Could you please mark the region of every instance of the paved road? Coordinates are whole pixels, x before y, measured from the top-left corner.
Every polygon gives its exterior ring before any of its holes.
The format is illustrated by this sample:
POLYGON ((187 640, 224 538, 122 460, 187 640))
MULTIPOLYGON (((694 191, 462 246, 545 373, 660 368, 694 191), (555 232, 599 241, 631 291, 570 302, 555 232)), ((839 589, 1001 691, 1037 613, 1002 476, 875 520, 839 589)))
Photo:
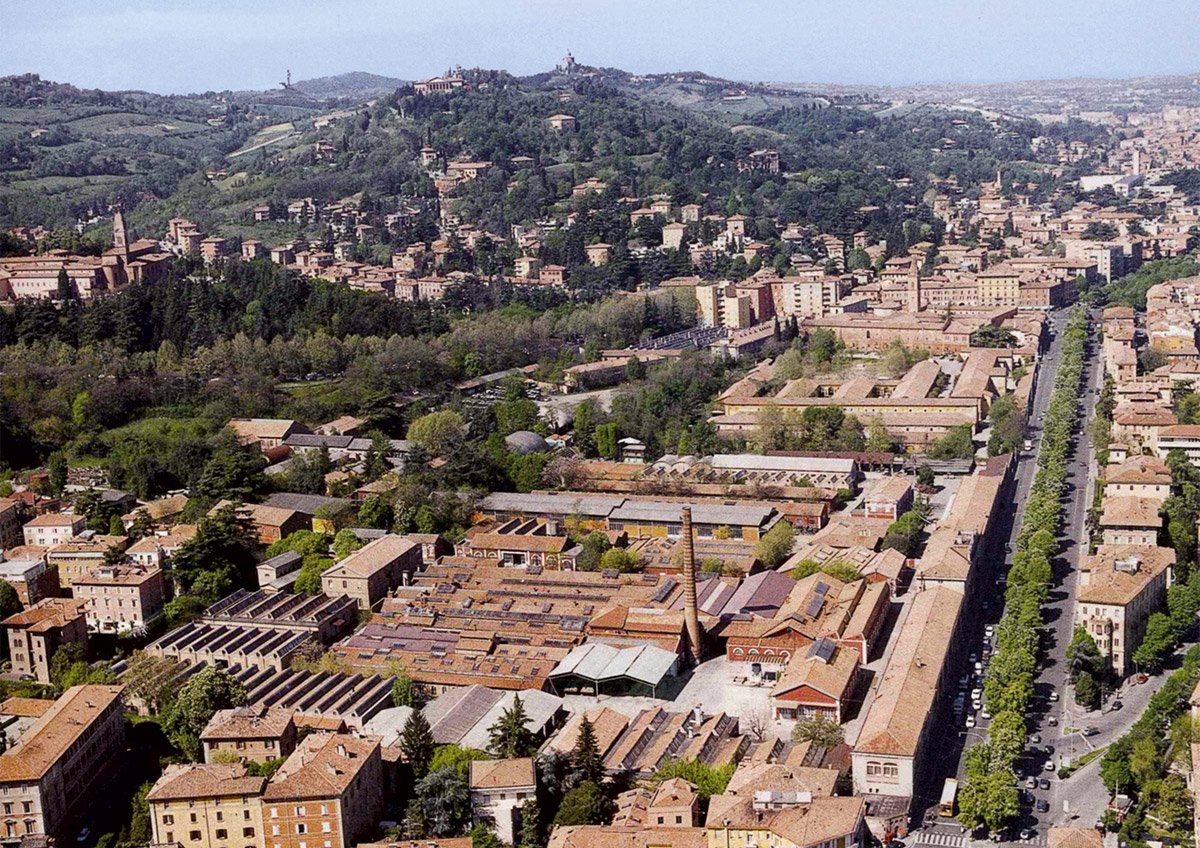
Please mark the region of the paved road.
MULTIPOLYGON (((1065 725, 1063 709, 1069 699, 1066 686, 1067 673, 1062 655, 1071 637, 1078 559, 1086 550, 1085 521, 1094 475, 1089 424, 1102 381, 1099 352, 1093 349, 1085 366, 1084 411, 1068 465, 1067 490, 1064 502, 1064 549, 1054 564, 1054 582, 1047 605, 1044 644, 1048 658, 1039 669, 1028 723, 1032 741, 1035 733, 1041 742, 1031 744, 1028 755, 1018 764, 1025 775, 1035 773, 1050 780, 1050 790, 1024 791, 1023 811, 1015 831, 1028 827, 1035 831, 1033 837, 1022 844, 1044 845, 1048 826, 1062 822, 1062 800, 1056 776, 1043 770, 1045 762, 1070 753, 1070 745, 1059 738, 1065 725), (1031 806, 1040 799, 1050 804, 1050 813, 1035 815, 1031 806), (1059 692, 1059 702, 1050 701, 1051 692, 1059 692), (1046 744, 1054 745, 1054 755, 1047 752, 1046 744), (1048 722, 1052 714, 1059 726, 1055 727, 1048 722)), ((1018 457, 1011 524, 1005 549, 1014 549, 1021 530, 1024 508, 1036 470, 1037 455, 1041 448, 1041 425, 1047 411, 1061 359, 1067 312, 1051 314, 1052 340, 1039 365, 1038 380, 1030 411, 1030 436, 1035 449, 1018 457)), ((940 848, 962 848, 969 841, 958 826, 943 820, 927 824, 914 834, 915 844, 940 848)), ((947 746, 949 756, 957 761, 946 763, 945 773, 963 777, 962 750, 986 738, 987 721, 977 714, 977 728, 957 727, 957 744, 947 746)), ((990 603, 984 592, 982 621, 995 623, 1002 612, 1000 604, 990 603)), ((979 654, 982 647, 982 632, 970 635, 973 653, 979 654)), ((1012 554, 1005 554, 1006 569, 1012 554)), ((1082 736, 1074 738, 1083 745, 1082 736)))

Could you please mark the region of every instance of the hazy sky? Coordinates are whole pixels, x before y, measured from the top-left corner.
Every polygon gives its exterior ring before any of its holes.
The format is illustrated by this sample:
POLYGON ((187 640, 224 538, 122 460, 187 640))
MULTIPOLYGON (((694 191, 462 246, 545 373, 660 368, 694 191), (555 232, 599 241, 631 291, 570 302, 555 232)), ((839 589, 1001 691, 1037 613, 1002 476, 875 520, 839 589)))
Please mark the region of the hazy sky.
POLYGON ((740 80, 885 84, 952 81, 983 82, 1087 76, 1122 77, 1138 75, 1200 72, 1200 11, 1195 0, 765 0, 474 0, 320 0, 0 0, 0 74, 26 72, 87 87, 175 92, 273 87, 290 67, 295 80, 357 70, 410 79, 432 76, 455 64, 507 69, 520 75, 550 69, 569 48, 580 62, 646 73, 691 69, 740 80))

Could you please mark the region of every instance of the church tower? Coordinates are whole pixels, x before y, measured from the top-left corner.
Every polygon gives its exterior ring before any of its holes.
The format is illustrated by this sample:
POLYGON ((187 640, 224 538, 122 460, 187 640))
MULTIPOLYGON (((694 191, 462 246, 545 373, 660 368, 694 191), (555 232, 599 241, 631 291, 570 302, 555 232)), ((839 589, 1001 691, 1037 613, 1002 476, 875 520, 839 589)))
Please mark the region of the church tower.
POLYGON ((126 229, 122 211, 119 206, 114 212, 113 221, 113 248, 123 254, 128 254, 128 242, 126 229))

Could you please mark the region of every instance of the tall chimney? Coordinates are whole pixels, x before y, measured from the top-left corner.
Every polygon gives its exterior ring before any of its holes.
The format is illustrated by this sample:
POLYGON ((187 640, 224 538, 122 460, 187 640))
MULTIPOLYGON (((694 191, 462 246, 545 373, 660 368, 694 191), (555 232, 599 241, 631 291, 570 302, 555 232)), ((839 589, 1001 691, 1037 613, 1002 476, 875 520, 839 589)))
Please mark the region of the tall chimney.
POLYGON ((690 506, 683 506, 681 510, 681 522, 685 612, 685 622, 690 650, 693 660, 698 664, 702 659, 702 640, 697 608, 697 594, 694 546, 692 524, 692 515, 690 506))

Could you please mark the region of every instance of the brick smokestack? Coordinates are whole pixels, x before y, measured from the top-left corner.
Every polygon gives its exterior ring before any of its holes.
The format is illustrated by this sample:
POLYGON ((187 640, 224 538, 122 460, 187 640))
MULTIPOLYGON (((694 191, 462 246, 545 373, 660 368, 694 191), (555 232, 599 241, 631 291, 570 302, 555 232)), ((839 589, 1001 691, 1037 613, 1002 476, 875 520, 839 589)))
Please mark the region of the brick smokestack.
POLYGON ((692 524, 692 515, 690 506, 683 506, 681 512, 682 553, 683 561, 685 625, 692 659, 698 664, 702 659, 702 638, 698 615, 697 593, 694 546, 692 524))

